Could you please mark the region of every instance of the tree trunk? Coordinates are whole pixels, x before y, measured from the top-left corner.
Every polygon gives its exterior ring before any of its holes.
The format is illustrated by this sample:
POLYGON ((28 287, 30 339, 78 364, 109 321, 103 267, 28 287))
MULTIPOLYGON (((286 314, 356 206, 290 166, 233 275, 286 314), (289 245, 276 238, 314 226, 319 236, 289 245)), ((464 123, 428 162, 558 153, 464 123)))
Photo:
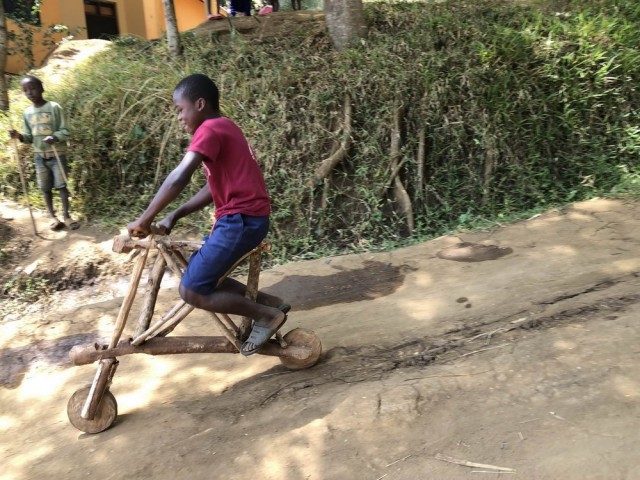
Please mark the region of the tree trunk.
POLYGON ((164 9, 165 17, 166 31, 168 46, 172 56, 176 57, 181 55, 182 51, 176 17, 174 4, 174 0, 162 0, 164 9))
POLYGON ((4 3, 0 0, 0 111, 8 111, 9 107, 8 88, 5 73, 7 54, 7 36, 6 19, 4 7, 4 3))
POLYGON ((362 0, 324 0, 325 19, 334 47, 339 50, 355 46, 360 40, 366 36, 367 28, 364 17, 362 0))

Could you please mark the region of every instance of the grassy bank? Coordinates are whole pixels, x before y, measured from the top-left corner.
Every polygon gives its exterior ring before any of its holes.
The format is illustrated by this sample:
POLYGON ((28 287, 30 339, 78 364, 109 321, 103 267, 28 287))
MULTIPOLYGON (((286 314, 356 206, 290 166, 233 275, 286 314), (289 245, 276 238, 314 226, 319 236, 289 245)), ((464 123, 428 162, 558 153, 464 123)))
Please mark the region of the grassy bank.
MULTIPOLYGON (((264 170, 274 205, 272 236, 278 257, 303 256, 315 251, 372 247, 440 234, 451 229, 516 216, 523 212, 618 191, 638 191, 640 140, 640 7, 635 0, 569 1, 560 13, 506 2, 389 3, 366 4, 370 35, 360 47, 343 53, 334 52, 326 35, 315 31, 266 39, 237 35, 231 38, 184 36, 185 57, 178 61, 170 60, 163 44, 124 39, 48 94, 66 107, 73 131, 72 180, 77 204, 87 218, 124 224, 140 212, 162 180, 180 158, 189 140, 179 130, 169 99, 174 86, 186 73, 207 72, 220 86, 223 111, 241 125, 253 145, 264 170), (322 161, 334 155, 341 161, 325 176, 317 170, 322 161)), ((11 196, 19 189, 15 170, 6 162, 0 168, 3 194, 11 196)), ((196 219, 206 231, 208 211, 196 219)))

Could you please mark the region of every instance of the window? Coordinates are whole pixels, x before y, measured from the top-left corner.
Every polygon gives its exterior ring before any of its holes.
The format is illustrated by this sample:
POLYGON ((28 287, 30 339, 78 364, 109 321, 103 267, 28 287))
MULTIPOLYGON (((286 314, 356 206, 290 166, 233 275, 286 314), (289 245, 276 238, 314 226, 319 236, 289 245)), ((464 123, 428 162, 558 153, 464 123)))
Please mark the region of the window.
POLYGON ((88 38, 112 39, 119 35, 119 31, 116 4, 112 2, 93 0, 84 0, 84 6, 87 29, 87 34, 88 38))
POLYGON ((85 0, 84 4, 85 10, 85 14, 98 16, 115 18, 116 16, 115 4, 105 2, 89 0, 85 0))

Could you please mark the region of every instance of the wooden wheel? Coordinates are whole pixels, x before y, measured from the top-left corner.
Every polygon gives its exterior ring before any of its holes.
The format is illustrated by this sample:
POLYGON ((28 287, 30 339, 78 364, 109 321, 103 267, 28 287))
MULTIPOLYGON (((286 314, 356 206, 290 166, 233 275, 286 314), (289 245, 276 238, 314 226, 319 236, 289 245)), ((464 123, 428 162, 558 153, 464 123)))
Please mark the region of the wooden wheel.
POLYGON ((98 407, 95 415, 92 420, 88 420, 81 417, 81 412, 90 390, 91 386, 86 386, 76 391, 69 400, 67 407, 67 412, 69 420, 74 427, 81 431, 92 434, 101 432, 107 429, 115 422, 117 415, 117 403, 115 398, 109 390, 106 390, 98 407))
POLYGON ((302 328, 296 328, 287 333, 284 337, 284 340, 290 345, 307 347, 311 349, 310 355, 304 359, 297 359, 282 357, 280 359, 281 363, 286 367, 292 370, 296 370, 308 368, 316 364, 320 356, 322 349, 321 342, 319 338, 313 331, 302 328))

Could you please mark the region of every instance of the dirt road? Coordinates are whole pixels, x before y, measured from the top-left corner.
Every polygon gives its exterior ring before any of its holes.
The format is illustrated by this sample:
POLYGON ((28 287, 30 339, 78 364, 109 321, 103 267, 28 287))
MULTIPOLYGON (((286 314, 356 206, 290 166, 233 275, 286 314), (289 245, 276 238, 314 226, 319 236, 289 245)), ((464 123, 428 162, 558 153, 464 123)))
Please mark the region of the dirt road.
MULTIPOLYGON (((596 199, 494 230, 460 234, 389 252, 343 256, 290 264, 263 272, 261 285, 288 298, 294 306, 286 329, 300 326, 314 330, 322 339, 324 352, 319 364, 308 370, 289 372, 275 358, 217 354, 154 357, 139 355, 123 357, 112 387, 120 414, 114 427, 98 435, 81 434, 67 422, 66 402, 75 390, 91 381, 96 366, 70 367, 66 356, 70 346, 108 338, 122 298, 123 281, 103 280, 77 291, 69 291, 45 310, 26 305, 23 315, 7 315, 0 323, 0 479, 86 478, 213 479, 348 479, 379 480, 512 478, 531 479, 640 479, 637 445, 640 437, 640 203, 596 199), (513 249, 499 259, 477 262, 459 262, 440 258, 437 253, 465 242, 513 249)), ((111 262, 108 239, 112 234, 83 228, 49 235, 53 240, 33 240, 22 267, 40 262, 69 262, 88 255, 111 262)), ((172 335, 214 334, 214 328, 204 315, 194 313, 172 335)), ((3 211, 4 223, 26 236, 30 226, 22 211, 3 211)), ((162 309, 177 299, 171 281, 160 295, 162 309)))

